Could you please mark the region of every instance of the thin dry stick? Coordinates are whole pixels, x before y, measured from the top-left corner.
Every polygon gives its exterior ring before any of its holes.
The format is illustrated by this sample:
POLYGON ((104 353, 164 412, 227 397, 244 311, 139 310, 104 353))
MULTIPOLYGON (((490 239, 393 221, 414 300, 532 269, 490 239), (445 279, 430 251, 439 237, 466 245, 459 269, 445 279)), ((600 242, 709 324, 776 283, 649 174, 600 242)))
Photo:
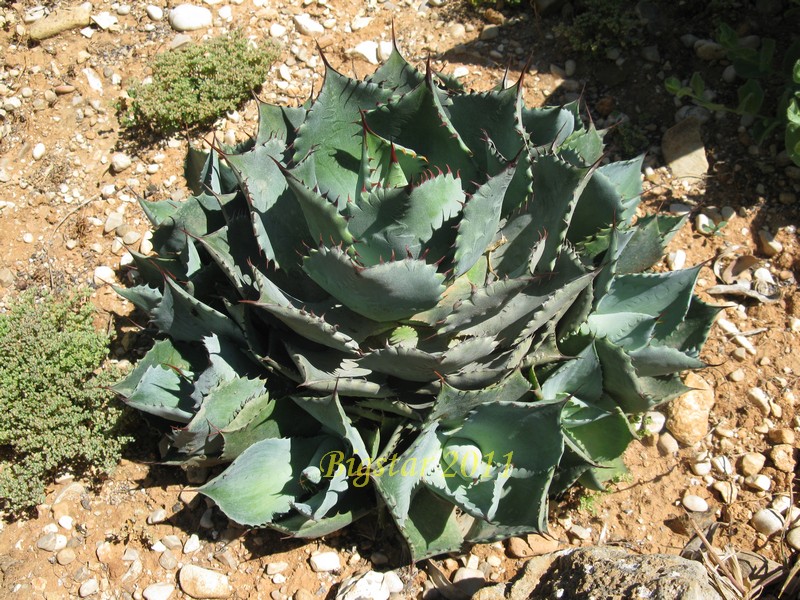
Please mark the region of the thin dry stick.
POLYGON ((743 597, 747 592, 736 580, 731 572, 720 558, 703 533, 687 512, 688 521, 703 544, 707 549, 713 563, 721 569, 726 576, 730 579, 731 583, 743 597))

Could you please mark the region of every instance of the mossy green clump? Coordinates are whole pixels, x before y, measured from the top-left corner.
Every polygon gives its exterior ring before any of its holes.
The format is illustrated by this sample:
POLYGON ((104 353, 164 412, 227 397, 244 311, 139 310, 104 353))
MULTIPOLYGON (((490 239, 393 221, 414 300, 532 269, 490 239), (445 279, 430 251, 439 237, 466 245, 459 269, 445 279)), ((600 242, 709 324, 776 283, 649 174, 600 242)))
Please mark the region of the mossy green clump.
POLYGON ((119 374, 102 368, 108 349, 108 337, 93 328, 93 309, 83 292, 66 296, 39 295, 30 291, 21 295, 0 318, 0 506, 15 517, 43 501, 46 484, 59 472, 66 471, 81 476, 95 476, 109 473, 117 464, 123 447, 132 439, 122 434, 129 412, 114 399, 108 385, 119 374))
POLYGON ((159 133, 168 134, 205 125, 240 106, 266 78, 270 67, 277 55, 275 47, 269 43, 257 49, 245 36, 230 34, 192 45, 180 50, 164 52, 157 56, 153 66, 152 83, 146 84, 134 82, 128 90, 129 102, 121 116, 121 123, 128 127, 143 126, 159 133))
POLYGON ((643 44, 643 25, 634 4, 625 0, 581 0, 575 3, 575 14, 570 23, 556 25, 555 30, 569 45, 574 51, 600 55, 612 47, 635 47, 643 44))

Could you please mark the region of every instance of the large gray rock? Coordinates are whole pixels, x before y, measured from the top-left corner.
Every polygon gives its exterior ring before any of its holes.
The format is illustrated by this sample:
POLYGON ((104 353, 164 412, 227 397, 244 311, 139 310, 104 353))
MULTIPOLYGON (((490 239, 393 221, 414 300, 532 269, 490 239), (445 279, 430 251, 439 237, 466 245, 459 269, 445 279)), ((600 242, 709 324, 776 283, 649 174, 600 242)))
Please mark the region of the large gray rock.
POLYGON ((608 547, 594 547, 559 552, 537 557, 526 564, 521 574, 515 581, 483 589, 472 600, 549 600, 555 598, 562 600, 585 600, 591 598, 601 598, 611 600, 635 599, 662 600, 723 600, 710 584, 705 569, 700 563, 671 555, 644 555, 632 554, 618 548, 608 547))
POLYGON ((704 145, 702 140, 699 120, 692 116, 680 122, 666 131, 662 139, 662 149, 663 155, 675 178, 681 179, 700 180, 706 175, 709 165, 706 157, 704 145))

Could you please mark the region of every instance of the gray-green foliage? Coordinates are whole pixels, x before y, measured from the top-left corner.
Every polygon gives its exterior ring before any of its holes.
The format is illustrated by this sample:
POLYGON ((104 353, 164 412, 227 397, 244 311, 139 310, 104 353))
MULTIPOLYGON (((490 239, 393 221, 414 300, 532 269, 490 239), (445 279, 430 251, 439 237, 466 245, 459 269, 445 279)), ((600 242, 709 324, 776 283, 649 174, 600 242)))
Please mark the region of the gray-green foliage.
POLYGON ((38 296, 30 290, 13 302, 8 311, 0 316, 0 505, 13 514, 18 514, 43 501, 45 485, 60 471, 68 471, 77 475, 97 475, 109 472, 119 461, 121 450, 130 439, 121 433, 124 407, 118 405, 108 387, 119 374, 100 370, 107 355, 108 337, 93 328, 93 308, 80 293, 69 297, 38 296))
POLYGON ((144 284, 120 292, 145 310, 162 337, 117 389, 132 406, 173 422, 166 462, 232 465, 202 488, 233 520, 306 538, 327 534, 378 508, 387 509, 416 559, 459 549, 464 543, 497 539, 546 528, 547 499, 579 481, 595 487, 618 472, 620 456, 634 436, 627 418, 685 391, 677 373, 701 366, 698 355, 716 311, 691 294, 698 269, 658 274, 643 273, 658 260, 682 219, 659 215, 633 221, 641 190, 641 159, 602 165, 603 133, 582 123, 576 106, 527 109, 522 102, 521 84, 468 94, 434 71, 418 72, 397 51, 366 81, 352 80, 329 67, 317 99, 301 108, 261 105, 259 134, 246 145, 188 157, 188 176, 196 194, 184 202, 142 202, 155 227, 155 257, 133 255, 144 284))
POLYGON ((152 82, 146 85, 135 83, 128 89, 129 102, 121 117, 121 122, 128 126, 144 126, 162 133, 170 133, 207 124, 239 106, 266 79, 269 69, 277 54, 275 48, 269 44, 256 49, 243 35, 232 34, 215 38, 177 50, 162 52, 156 58, 153 65, 152 82))

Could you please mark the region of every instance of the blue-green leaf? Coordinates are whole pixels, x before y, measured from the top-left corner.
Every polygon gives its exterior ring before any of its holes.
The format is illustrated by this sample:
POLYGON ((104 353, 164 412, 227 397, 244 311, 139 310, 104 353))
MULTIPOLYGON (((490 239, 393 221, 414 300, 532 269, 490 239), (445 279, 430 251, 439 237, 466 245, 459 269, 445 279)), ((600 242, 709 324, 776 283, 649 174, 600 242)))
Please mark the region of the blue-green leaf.
POLYGON ((442 283, 445 277, 438 273, 435 267, 418 260, 408 259, 367 267, 359 267, 338 248, 321 248, 313 251, 304 260, 303 269, 315 282, 350 309, 370 319, 380 322, 399 320, 410 317, 414 314, 435 306, 445 288, 442 283))

